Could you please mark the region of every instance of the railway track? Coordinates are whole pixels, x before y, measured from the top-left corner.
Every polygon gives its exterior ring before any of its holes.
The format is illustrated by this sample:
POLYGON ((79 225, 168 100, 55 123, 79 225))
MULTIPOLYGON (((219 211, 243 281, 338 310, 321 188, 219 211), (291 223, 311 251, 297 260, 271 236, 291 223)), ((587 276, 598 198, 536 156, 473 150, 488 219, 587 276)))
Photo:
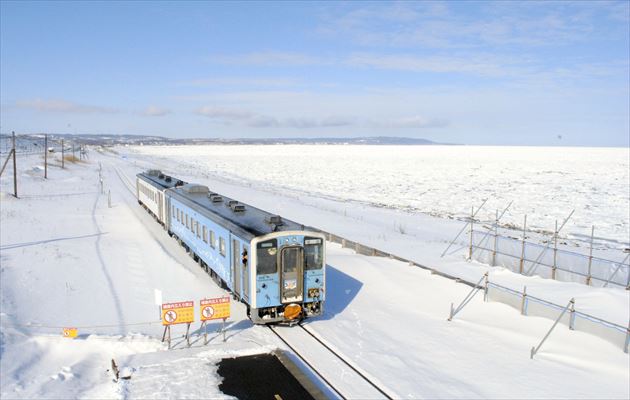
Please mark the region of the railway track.
MULTIPOLYGON (((345 358, 307 328, 301 324, 290 327, 278 325, 268 327, 292 352, 298 358, 334 392, 343 400, 356 399, 393 399, 394 397, 378 384, 345 358)), ((119 167, 112 166, 123 186, 135 197, 135 185, 119 167)))
POLYGON ((113 166, 114 169, 116 173, 127 190, 129 190, 131 194, 135 196, 136 195, 135 190, 135 186, 130 180, 117 166, 113 166))
POLYGON ((394 397, 372 379, 362 372, 358 368, 301 324, 292 327, 276 325, 268 327, 303 363, 343 400, 354 399, 393 399, 394 397))

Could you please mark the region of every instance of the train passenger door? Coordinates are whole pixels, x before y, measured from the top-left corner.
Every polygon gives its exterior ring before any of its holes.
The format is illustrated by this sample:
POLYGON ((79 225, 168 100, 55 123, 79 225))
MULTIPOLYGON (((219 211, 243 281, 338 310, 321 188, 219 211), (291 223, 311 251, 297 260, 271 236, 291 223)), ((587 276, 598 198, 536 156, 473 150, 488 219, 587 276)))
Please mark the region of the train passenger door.
POLYGON ((233 286, 235 295, 239 298, 241 297, 241 266, 240 247, 240 243, 237 239, 232 239, 232 274, 234 281, 233 286))
POLYGON ((244 245, 241 254, 241 265, 243 276, 243 286, 242 290, 244 299, 249 302, 251 301, 249 296, 250 284, 250 276, 248 258, 248 250, 244 245))
POLYGON ((303 287, 303 263, 304 257, 302 248, 297 246, 293 246, 284 248, 281 253, 281 300, 283 303, 303 300, 302 299, 303 287))

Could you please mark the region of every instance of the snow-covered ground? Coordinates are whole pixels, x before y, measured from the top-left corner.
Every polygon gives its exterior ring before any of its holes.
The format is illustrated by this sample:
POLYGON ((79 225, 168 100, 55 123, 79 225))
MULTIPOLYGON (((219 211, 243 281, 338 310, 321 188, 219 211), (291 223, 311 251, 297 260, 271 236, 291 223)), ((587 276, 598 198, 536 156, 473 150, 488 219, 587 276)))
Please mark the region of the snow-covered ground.
MULTIPOLYGON (((160 288, 166 301, 189 300, 218 296, 224 293, 138 205, 119 174, 128 179, 141 169, 154 165, 178 177, 210 185, 216 191, 308 224, 381 248, 475 281, 488 269, 492 280, 517 287, 527 284, 529 293, 562 303, 576 296, 576 308, 624 325, 628 323, 628 292, 520 276, 499 268, 464 262, 460 256, 438 257, 448 240, 461 228, 461 222, 329 198, 282 192, 274 185, 245 184, 218 178, 197 164, 122 151, 125 155, 92 153, 89 163, 49 171, 50 180, 43 181, 36 156, 21 161, 20 172, 21 199, 11 198, 7 170, 2 180, 0 248, 1 276, 0 398, 177 398, 220 397, 215 363, 223 357, 269 351, 282 346, 268 331, 247 321, 243 304, 233 304, 226 344, 214 334, 209 346, 202 346, 195 335, 192 349, 183 349, 180 336, 176 350, 168 351, 158 338, 162 335, 153 291, 160 288), (112 357, 119 365, 134 369, 131 381, 114 383, 109 369, 112 357), (106 191, 111 190, 113 208, 107 207, 107 196, 99 193, 98 162, 102 164, 106 191), (73 340, 60 338, 60 326, 79 326, 80 338, 73 340)), ((552 322, 548 319, 522 315, 509 306, 476 298, 451 322, 446 321, 451 302, 459 303, 471 288, 392 259, 360 256, 335 244, 328 244, 328 299, 325 316, 309 323, 311 329, 399 398, 629 398, 628 355, 604 339, 558 326, 535 359, 529 360, 529 349, 538 343, 552 322)))

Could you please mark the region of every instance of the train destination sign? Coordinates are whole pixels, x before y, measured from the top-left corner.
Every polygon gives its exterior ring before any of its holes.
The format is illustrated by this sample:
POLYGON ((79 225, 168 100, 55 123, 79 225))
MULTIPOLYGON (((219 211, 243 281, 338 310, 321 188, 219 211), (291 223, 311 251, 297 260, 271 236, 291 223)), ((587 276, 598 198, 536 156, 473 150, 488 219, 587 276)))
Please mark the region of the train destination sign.
POLYGON ((206 321, 216 319, 226 319, 230 317, 230 297, 221 297, 223 298, 203 299, 200 302, 200 315, 201 321, 206 321))
POLYGON ((185 302, 167 303, 162 303, 162 325, 172 325, 186 323, 190 323, 194 322, 194 301, 183 301, 185 302))

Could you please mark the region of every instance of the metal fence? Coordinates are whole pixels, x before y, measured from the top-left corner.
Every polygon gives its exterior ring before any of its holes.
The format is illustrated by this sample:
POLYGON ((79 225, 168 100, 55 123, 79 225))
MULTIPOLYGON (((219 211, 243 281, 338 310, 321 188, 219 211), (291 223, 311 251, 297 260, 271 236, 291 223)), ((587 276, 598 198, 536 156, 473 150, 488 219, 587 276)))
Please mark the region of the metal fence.
POLYGON ((544 245, 506 236, 489 234, 488 232, 472 230, 472 256, 478 261, 495 266, 502 266, 518 273, 530 276, 537 275, 546 278, 572 282, 578 282, 601 287, 613 286, 630 289, 630 265, 626 262, 630 259, 629 254, 617 261, 570 251, 551 246, 550 244, 544 245))
MULTIPOLYGON (((342 247, 352 249, 358 254, 369 256, 385 257, 408 263, 411 266, 415 266, 429 271, 433 274, 457 281, 474 288, 486 289, 486 300, 502 302, 520 310, 525 315, 538 316, 552 319, 556 319, 565 306, 560 305, 526 294, 526 288, 521 292, 490 281, 482 284, 468 281, 439 271, 416 262, 345 238, 316 228, 308 228, 324 234, 329 242, 340 243, 342 247)), ((630 325, 626 327, 605 320, 573 309, 567 316, 563 317, 561 321, 571 329, 590 333, 618 345, 627 353, 630 339, 630 325)))
MULTIPOLYGON (((487 300, 496 301, 509 305, 519 310, 523 315, 536 316, 552 319, 556 319, 565 307, 530 295, 526 293, 526 288, 521 292, 492 282, 488 282, 487 289, 487 300)), ((573 330, 586 332, 604 339, 623 349, 627 354, 630 341, 630 324, 626 327, 593 316, 576 310, 573 308, 559 320, 559 321, 573 330)))

